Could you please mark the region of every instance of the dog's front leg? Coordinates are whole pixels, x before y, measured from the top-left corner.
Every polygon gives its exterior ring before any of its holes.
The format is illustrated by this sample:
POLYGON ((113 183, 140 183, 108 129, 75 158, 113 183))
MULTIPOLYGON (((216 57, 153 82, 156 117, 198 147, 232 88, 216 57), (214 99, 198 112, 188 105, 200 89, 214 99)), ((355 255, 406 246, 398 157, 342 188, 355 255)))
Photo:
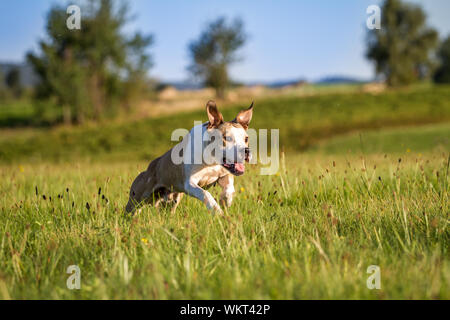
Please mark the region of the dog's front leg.
POLYGON ((220 214, 224 213, 223 212, 213 197, 208 191, 204 190, 195 183, 191 181, 184 186, 185 188, 185 192, 189 195, 198 199, 204 203, 210 211, 216 212, 220 214))
POLYGON ((232 203, 233 197, 235 193, 234 182, 234 177, 230 174, 223 177, 219 178, 218 182, 219 184, 222 188, 222 192, 220 196, 220 202, 223 206, 230 207, 232 203))

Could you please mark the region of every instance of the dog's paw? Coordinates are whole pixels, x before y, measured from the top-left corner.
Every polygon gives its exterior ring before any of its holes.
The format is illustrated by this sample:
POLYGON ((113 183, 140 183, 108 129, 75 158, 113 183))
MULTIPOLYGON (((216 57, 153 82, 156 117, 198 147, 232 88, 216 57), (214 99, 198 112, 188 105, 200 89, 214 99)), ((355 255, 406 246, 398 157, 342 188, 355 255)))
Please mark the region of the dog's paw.
POLYGON ((213 216, 214 215, 216 214, 220 216, 223 216, 224 214, 223 210, 218 206, 215 206, 212 211, 213 216))
POLYGON ((220 200, 220 205, 222 205, 225 209, 231 207, 232 203, 232 199, 233 200, 231 197, 225 198, 227 197, 222 197, 220 200))

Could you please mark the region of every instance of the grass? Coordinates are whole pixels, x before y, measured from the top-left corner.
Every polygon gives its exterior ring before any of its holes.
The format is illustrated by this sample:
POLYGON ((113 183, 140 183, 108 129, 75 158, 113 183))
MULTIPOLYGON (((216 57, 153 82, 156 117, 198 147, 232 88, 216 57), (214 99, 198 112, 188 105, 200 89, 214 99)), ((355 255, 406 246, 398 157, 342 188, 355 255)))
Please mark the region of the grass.
MULTIPOLYGON (((156 209, 148 206, 136 217, 128 217, 123 214, 131 182, 148 164, 149 160, 169 148, 168 136, 172 129, 189 126, 194 119, 205 119, 202 111, 132 123, 106 123, 98 127, 21 129, 3 130, 0 141, 0 299, 352 299, 450 299, 449 214, 449 141, 450 93, 447 86, 409 91, 389 92, 378 97, 364 94, 330 95, 304 98, 282 97, 258 102, 253 121, 254 128, 280 128, 282 146, 285 150, 280 171, 274 176, 260 176, 258 166, 251 166, 244 176, 236 179, 236 195, 233 205, 223 217, 210 215, 201 202, 185 196, 175 215, 167 208, 156 209), (67 267, 77 264, 81 270, 81 290, 67 290, 67 267), (381 290, 369 290, 366 285, 369 265, 379 265, 381 272, 381 290)), ((230 119, 239 107, 233 106, 224 110, 225 118, 230 119)), ((220 190, 212 187, 211 191, 217 199, 220 190)))
POLYGON ((343 154, 351 152, 362 152, 374 154, 379 153, 407 153, 414 152, 418 153, 431 150, 445 152, 450 150, 450 123, 445 123, 441 124, 437 124, 412 127, 402 127, 378 130, 371 130, 340 135, 334 137, 321 142, 312 147, 311 150, 327 154, 343 154))
MULTIPOLYGON (((343 94, 330 94, 299 98, 294 96, 279 97, 255 101, 255 114, 251 124, 255 128, 280 128, 280 144, 285 151, 304 151, 312 148, 322 141, 338 135, 356 131, 402 126, 412 126, 450 121, 450 86, 436 87, 420 87, 415 89, 388 92, 381 95, 374 95, 361 93, 343 94)), ((79 158, 105 161, 135 159, 146 160, 157 157, 167 150, 171 143, 167 140, 172 131, 178 128, 191 128, 195 120, 207 121, 205 110, 187 113, 142 120, 136 122, 106 123, 99 125, 90 125, 77 128, 46 128, 3 130, 0 140, 0 162, 9 163, 20 161, 68 161, 79 158)), ((233 105, 222 110, 226 120, 232 120, 243 105, 233 105)))
POLYGON ((141 214, 133 218, 126 218, 122 213, 131 180, 147 163, 96 164, 88 163, 51 165, 31 164, 19 167, 3 166, 1 170, 0 237, 0 298, 89 299, 208 299, 212 298, 289 299, 317 298, 322 299, 449 299, 448 214, 448 154, 429 153, 424 155, 410 154, 400 159, 396 156, 322 156, 311 154, 287 156, 285 167, 275 176, 259 176, 256 167, 237 180, 237 193, 234 204, 225 217, 211 216, 199 201, 185 197, 174 215, 169 210, 146 207, 141 214), (82 273, 82 289, 74 292, 66 288, 67 275, 65 271, 69 265, 78 265, 82 273), (380 265, 382 290, 369 290, 366 286, 368 265, 380 265))
POLYGON ((27 125, 31 124, 33 117, 35 114, 32 104, 26 99, 20 99, 22 100, 1 101, 0 106, 0 127, 13 127, 27 125))

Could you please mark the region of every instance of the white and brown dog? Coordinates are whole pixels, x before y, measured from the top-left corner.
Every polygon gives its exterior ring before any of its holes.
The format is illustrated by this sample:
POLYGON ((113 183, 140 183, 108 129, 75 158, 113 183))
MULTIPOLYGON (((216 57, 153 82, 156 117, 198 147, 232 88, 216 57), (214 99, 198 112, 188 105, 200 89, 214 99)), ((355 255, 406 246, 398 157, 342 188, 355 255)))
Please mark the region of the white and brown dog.
POLYGON ((180 143, 160 157, 152 161, 145 172, 140 173, 131 186, 130 197, 125 210, 129 213, 134 213, 139 206, 146 203, 153 203, 156 207, 163 202, 173 203, 172 211, 174 212, 181 200, 183 192, 204 202, 208 209, 214 212, 222 213, 222 209, 210 193, 202 188, 218 183, 222 189, 220 203, 224 206, 230 207, 235 192, 234 185, 234 176, 244 175, 245 167, 245 162, 249 162, 251 156, 249 146, 247 130, 252 117, 253 109, 253 104, 247 109, 240 112, 233 121, 225 122, 214 101, 209 101, 206 106, 209 122, 193 127, 180 143), (181 157, 182 161, 173 161, 176 156, 181 157), (201 134, 200 144, 196 143, 201 134))

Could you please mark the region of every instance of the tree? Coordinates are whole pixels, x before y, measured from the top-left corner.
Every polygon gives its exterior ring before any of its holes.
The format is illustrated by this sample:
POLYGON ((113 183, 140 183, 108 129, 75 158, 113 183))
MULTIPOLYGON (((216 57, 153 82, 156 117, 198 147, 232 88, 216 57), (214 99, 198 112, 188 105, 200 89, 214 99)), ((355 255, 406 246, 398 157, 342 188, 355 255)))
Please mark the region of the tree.
POLYGON ((81 30, 68 30, 66 23, 67 18, 66 7, 56 5, 50 10, 47 20, 47 39, 40 42, 40 56, 30 52, 27 58, 41 79, 40 84, 37 89, 37 97, 41 99, 53 99, 63 110, 63 116, 66 123, 80 123, 88 119, 99 119, 106 113, 111 112, 115 105, 124 103, 130 96, 128 88, 137 86, 128 86, 129 82, 145 82, 146 73, 151 66, 150 56, 144 50, 154 42, 152 36, 138 33, 128 37, 122 30, 129 20, 127 15, 128 7, 125 3, 112 0, 89 0, 85 6, 81 8, 82 17, 81 24, 81 30))
POLYGON ((7 98, 8 97, 8 93, 6 89, 6 80, 3 73, 1 67, 0 69, 0 100, 3 100, 7 98))
POLYGON ((450 83, 450 36, 448 36, 442 43, 437 53, 437 55, 440 64, 436 71, 434 75, 434 81, 437 83, 450 83))
POLYGON ((5 80, 6 85, 12 94, 17 98, 21 95, 22 91, 21 80, 20 71, 17 67, 13 67, 6 75, 5 80))
POLYGON ((430 51, 436 46, 438 35, 436 31, 426 26, 426 15, 420 7, 403 3, 399 0, 385 0, 382 7, 382 18, 381 29, 369 31, 367 40, 368 44, 367 57, 375 62, 376 68, 376 73, 384 76, 389 86, 407 85, 417 80, 428 77, 431 73, 433 66, 430 57, 430 51))
POLYGON ((226 88, 229 84, 229 78, 228 69, 230 65, 240 60, 236 54, 237 50, 245 44, 246 36, 243 23, 240 19, 235 19, 229 25, 224 17, 221 17, 210 23, 197 40, 193 41, 189 44, 189 52, 193 63, 187 68, 193 75, 202 79, 204 85, 213 87, 216 91, 217 98, 224 98, 226 88))

